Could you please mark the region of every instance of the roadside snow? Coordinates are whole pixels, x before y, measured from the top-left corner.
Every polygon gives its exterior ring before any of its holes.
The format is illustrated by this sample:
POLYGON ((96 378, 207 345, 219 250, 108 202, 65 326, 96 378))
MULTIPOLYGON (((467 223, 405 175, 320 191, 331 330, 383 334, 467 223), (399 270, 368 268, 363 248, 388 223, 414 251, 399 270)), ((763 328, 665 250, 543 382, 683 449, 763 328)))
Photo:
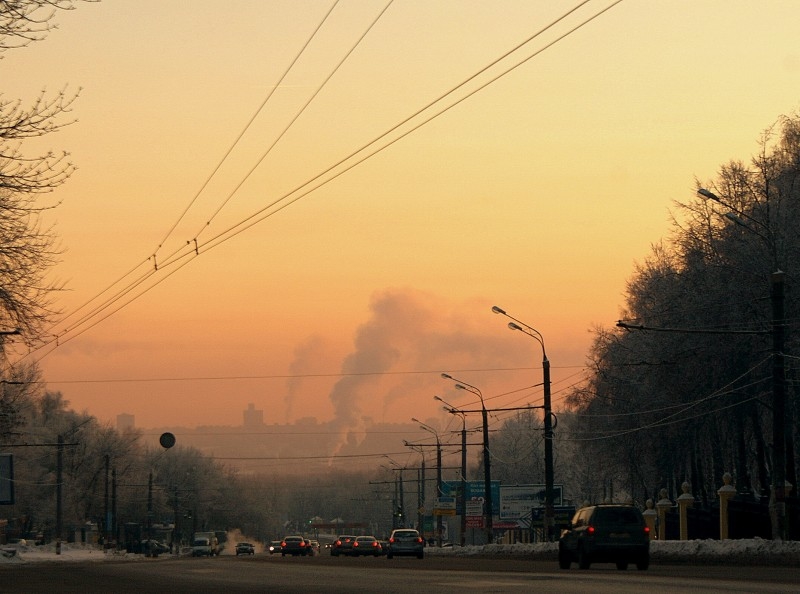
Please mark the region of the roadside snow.
MULTIPOLYGON (((685 561, 716 563, 731 563, 777 565, 800 565, 800 541, 788 541, 784 542, 758 539, 720 541, 708 540, 678 541, 651 541, 651 559, 656 562, 685 561)), ((55 544, 36 546, 26 544, 0 545, 0 564, 51 562, 78 562, 129 561, 134 562, 153 561, 171 557, 167 554, 154 559, 147 559, 144 555, 113 551, 105 551, 98 546, 70 543, 62 543, 60 555, 56 551, 55 544)), ((557 555, 557 543, 545 543, 527 544, 520 543, 441 548, 431 547, 426 548, 426 555, 525 557, 554 560, 557 555)))

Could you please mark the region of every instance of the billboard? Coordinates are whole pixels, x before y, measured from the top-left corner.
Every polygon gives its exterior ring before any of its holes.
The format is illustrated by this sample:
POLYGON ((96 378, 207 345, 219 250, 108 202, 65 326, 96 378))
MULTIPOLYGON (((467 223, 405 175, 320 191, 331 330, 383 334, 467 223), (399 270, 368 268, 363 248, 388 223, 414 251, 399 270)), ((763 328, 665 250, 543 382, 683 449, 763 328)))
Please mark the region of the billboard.
MULTIPOLYGON (((483 500, 485 492, 485 481, 466 481, 466 500, 483 500)), ((500 512, 500 481, 492 481, 491 482, 492 506, 492 514, 496 517, 500 512)), ((461 481, 442 481, 442 491, 443 495, 458 497, 460 493, 461 485, 461 481)))
MULTIPOLYGON (((501 521, 514 521, 531 517, 531 513, 534 508, 544 508, 546 496, 545 485, 537 484, 527 485, 501 486, 499 497, 499 517, 501 521)), ((563 485, 553 485, 553 504, 557 507, 563 505, 563 485)))

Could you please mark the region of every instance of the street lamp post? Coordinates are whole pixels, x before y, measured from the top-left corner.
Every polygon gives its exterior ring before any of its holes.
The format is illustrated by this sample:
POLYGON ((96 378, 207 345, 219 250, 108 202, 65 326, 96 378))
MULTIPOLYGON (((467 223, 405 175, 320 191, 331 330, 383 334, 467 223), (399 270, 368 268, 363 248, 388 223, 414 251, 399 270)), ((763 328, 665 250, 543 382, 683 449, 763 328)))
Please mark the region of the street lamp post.
POLYGON ((393 511, 393 528, 405 528, 405 522, 404 488, 404 480, 403 471, 406 469, 386 454, 383 455, 397 468, 393 469, 399 471, 399 481, 398 478, 398 474, 395 474, 395 508, 393 511))
POLYGON ((540 345, 542 350, 543 384, 544 396, 543 400, 544 424, 545 488, 544 532, 546 541, 551 541, 554 536, 553 532, 554 524, 554 474, 553 451, 553 418, 551 406, 551 394, 550 363, 546 353, 544 338, 539 331, 509 315, 506 311, 497 306, 493 306, 492 311, 514 320, 508 324, 509 329, 520 331, 537 341, 540 345))
MULTIPOLYGON (((433 427, 422 422, 415 418, 412 418, 412 421, 419 423, 421 429, 433 434, 436 440, 437 460, 437 501, 442 495, 442 452, 439 434, 433 427)), ((437 546, 442 547, 442 514, 438 512, 436 521, 437 525, 437 546)), ((434 513, 437 513, 436 505, 434 505, 434 513)))
POLYGON ((491 484, 491 475, 489 441, 488 414, 482 393, 477 387, 457 379, 446 373, 441 373, 442 378, 456 382, 455 387, 477 395, 480 399, 481 405, 483 436, 484 484, 484 500, 486 508, 484 511, 485 517, 485 525, 487 544, 491 544, 494 540, 493 525, 493 506, 491 484))
MULTIPOLYGON (((784 344, 785 340, 784 291, 784 283, 785 273, 779 268, 775 242, 770 228, 743 213, 739 213, 749 221, 765 229, 767 236, 760 232, 735 214, 726 213, 726 217, 759 237, 766 242, 772 253, 774 271, 771 275, 771 317, 773 362, 772 369, 772 411, 773 453, 772 485, 775 515, 773 530, 773 538, 777 540, 786 540, 786 505, 785 501, 787 456, 786 438, 787 432, 786 425, 785 366, 784 344)), ((715 194, 703 187, 696 192, 701 196, 714 201, 728 208, 732 208, 715 194)))
POLYGON ((425 460, 424 451, 422 447, 410 443, 404 440, 404 445, 411 448, 420 453, 421 457, 421 464, 418 470, 417 510, 417 527, 422 533, 424 522, 425 487, 426 475, 425 460))
POLYGON ((461 442, 461 452, 460 489, 461 494, 459 510, 460 516, 460 543, 462 547, 466 545, 466 490, 467 458, 467 445, 466 414, 452 406, 437 395, 433 397, 444 404, 444 410, 452 414, 456 414, 460 415, 462 419, 461 442))

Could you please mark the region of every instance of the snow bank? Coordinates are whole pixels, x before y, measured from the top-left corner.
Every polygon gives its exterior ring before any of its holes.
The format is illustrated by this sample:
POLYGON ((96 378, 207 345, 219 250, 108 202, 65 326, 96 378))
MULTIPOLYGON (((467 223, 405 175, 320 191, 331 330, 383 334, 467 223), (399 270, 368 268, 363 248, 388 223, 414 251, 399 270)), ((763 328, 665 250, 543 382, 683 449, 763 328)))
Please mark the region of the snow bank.
MULTIPOLYGON (((800 565, 800 541, 789 541, 785 542, 757 539, 719 541, 709 540, 675 541, 651 541, 651 559, 657 563, 692 563, 762 565, 800 565)), ((62 543, 61 554, 57 554, 55 544, 39 546, 21 543, 12 545, 0 545, 0 564, 48 562, 101 562, 106 560, 140 562, 154 561, 170 557, 165 555, 153 559, 137 554, 129 554, 124 551, 105 551, 99 546, 71 543, 62 543)), ((508 557, 537 560, 556 560, 558 547, 557 543, 543 543, 529 544, 517 543, 443 548, 433 547, 426 548, 426 555, 441 555, 487 557, 508 557)))

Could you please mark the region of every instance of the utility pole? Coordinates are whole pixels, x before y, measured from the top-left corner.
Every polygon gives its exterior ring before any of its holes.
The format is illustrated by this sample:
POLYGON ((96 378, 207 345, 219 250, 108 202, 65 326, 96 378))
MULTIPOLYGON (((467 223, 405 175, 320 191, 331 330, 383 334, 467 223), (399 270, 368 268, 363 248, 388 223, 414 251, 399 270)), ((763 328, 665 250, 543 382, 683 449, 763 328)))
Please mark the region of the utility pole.
POLYGON ((773 360, 772 372, 773 386, 773 489, 774 522, 773 533, 776 540, 785 540, 787 536, 785 491, 786 479, 786 428, 784 338, 785 321, 784 316, 784 273, 779 270, 772 274, 772 289, 771 294, 772 320, 773 360))
POLYGON ((57 442, 56 494, 56 550, 57 554, 61 555, 62 523, 63 514, 62 503, 62 499, 63 493, 62 489, 63 475, 63 458, 64 440, 63 435, 58 435, 57 442))
POLYGON ((147 514, 147 519, 148 541, 152 539, 152 528, 153 506, 153 474, 151 470, 149 474, 148 485, 147 514))
POLYGON ((466 476, 467 470, 467 446, 466 437, 467 433, 466 428, 465 415, 462 414, 461 449, 461 481, 461 498, 460 514, 461 512, 460 525, 461 530, 460 539, 460 543, 462 547, 466 545, 466 486, 467 480, 466 476))
POLYGON ((555 514, 554 509, 554 487, 553 434, 551 399, 550 363, 545 354, 543 361, 543 372, 544 394, 543 400, 544 430, 545 483, 544 535, 547 542, 552 541, 554 537, 555 514))
POLYGON ((118 537, 117 514, 117 495, 116 491, 117 487, 116 476, 116 468, 112 468, 112 493, 111 497, 112 501, 112 505, 111 512, 112 516, 111 527, 114 541, 118 548, 118 537))
POLYGON ((104 527, 104 549, 108 549, 108 544, 110 540, 110 528, 111 520, 109 508, 109 467, 110 461, 109 456, 107 453, 104 457, 105 465, 105 480, 104 503, 104 514, 105 518, 104 527))

